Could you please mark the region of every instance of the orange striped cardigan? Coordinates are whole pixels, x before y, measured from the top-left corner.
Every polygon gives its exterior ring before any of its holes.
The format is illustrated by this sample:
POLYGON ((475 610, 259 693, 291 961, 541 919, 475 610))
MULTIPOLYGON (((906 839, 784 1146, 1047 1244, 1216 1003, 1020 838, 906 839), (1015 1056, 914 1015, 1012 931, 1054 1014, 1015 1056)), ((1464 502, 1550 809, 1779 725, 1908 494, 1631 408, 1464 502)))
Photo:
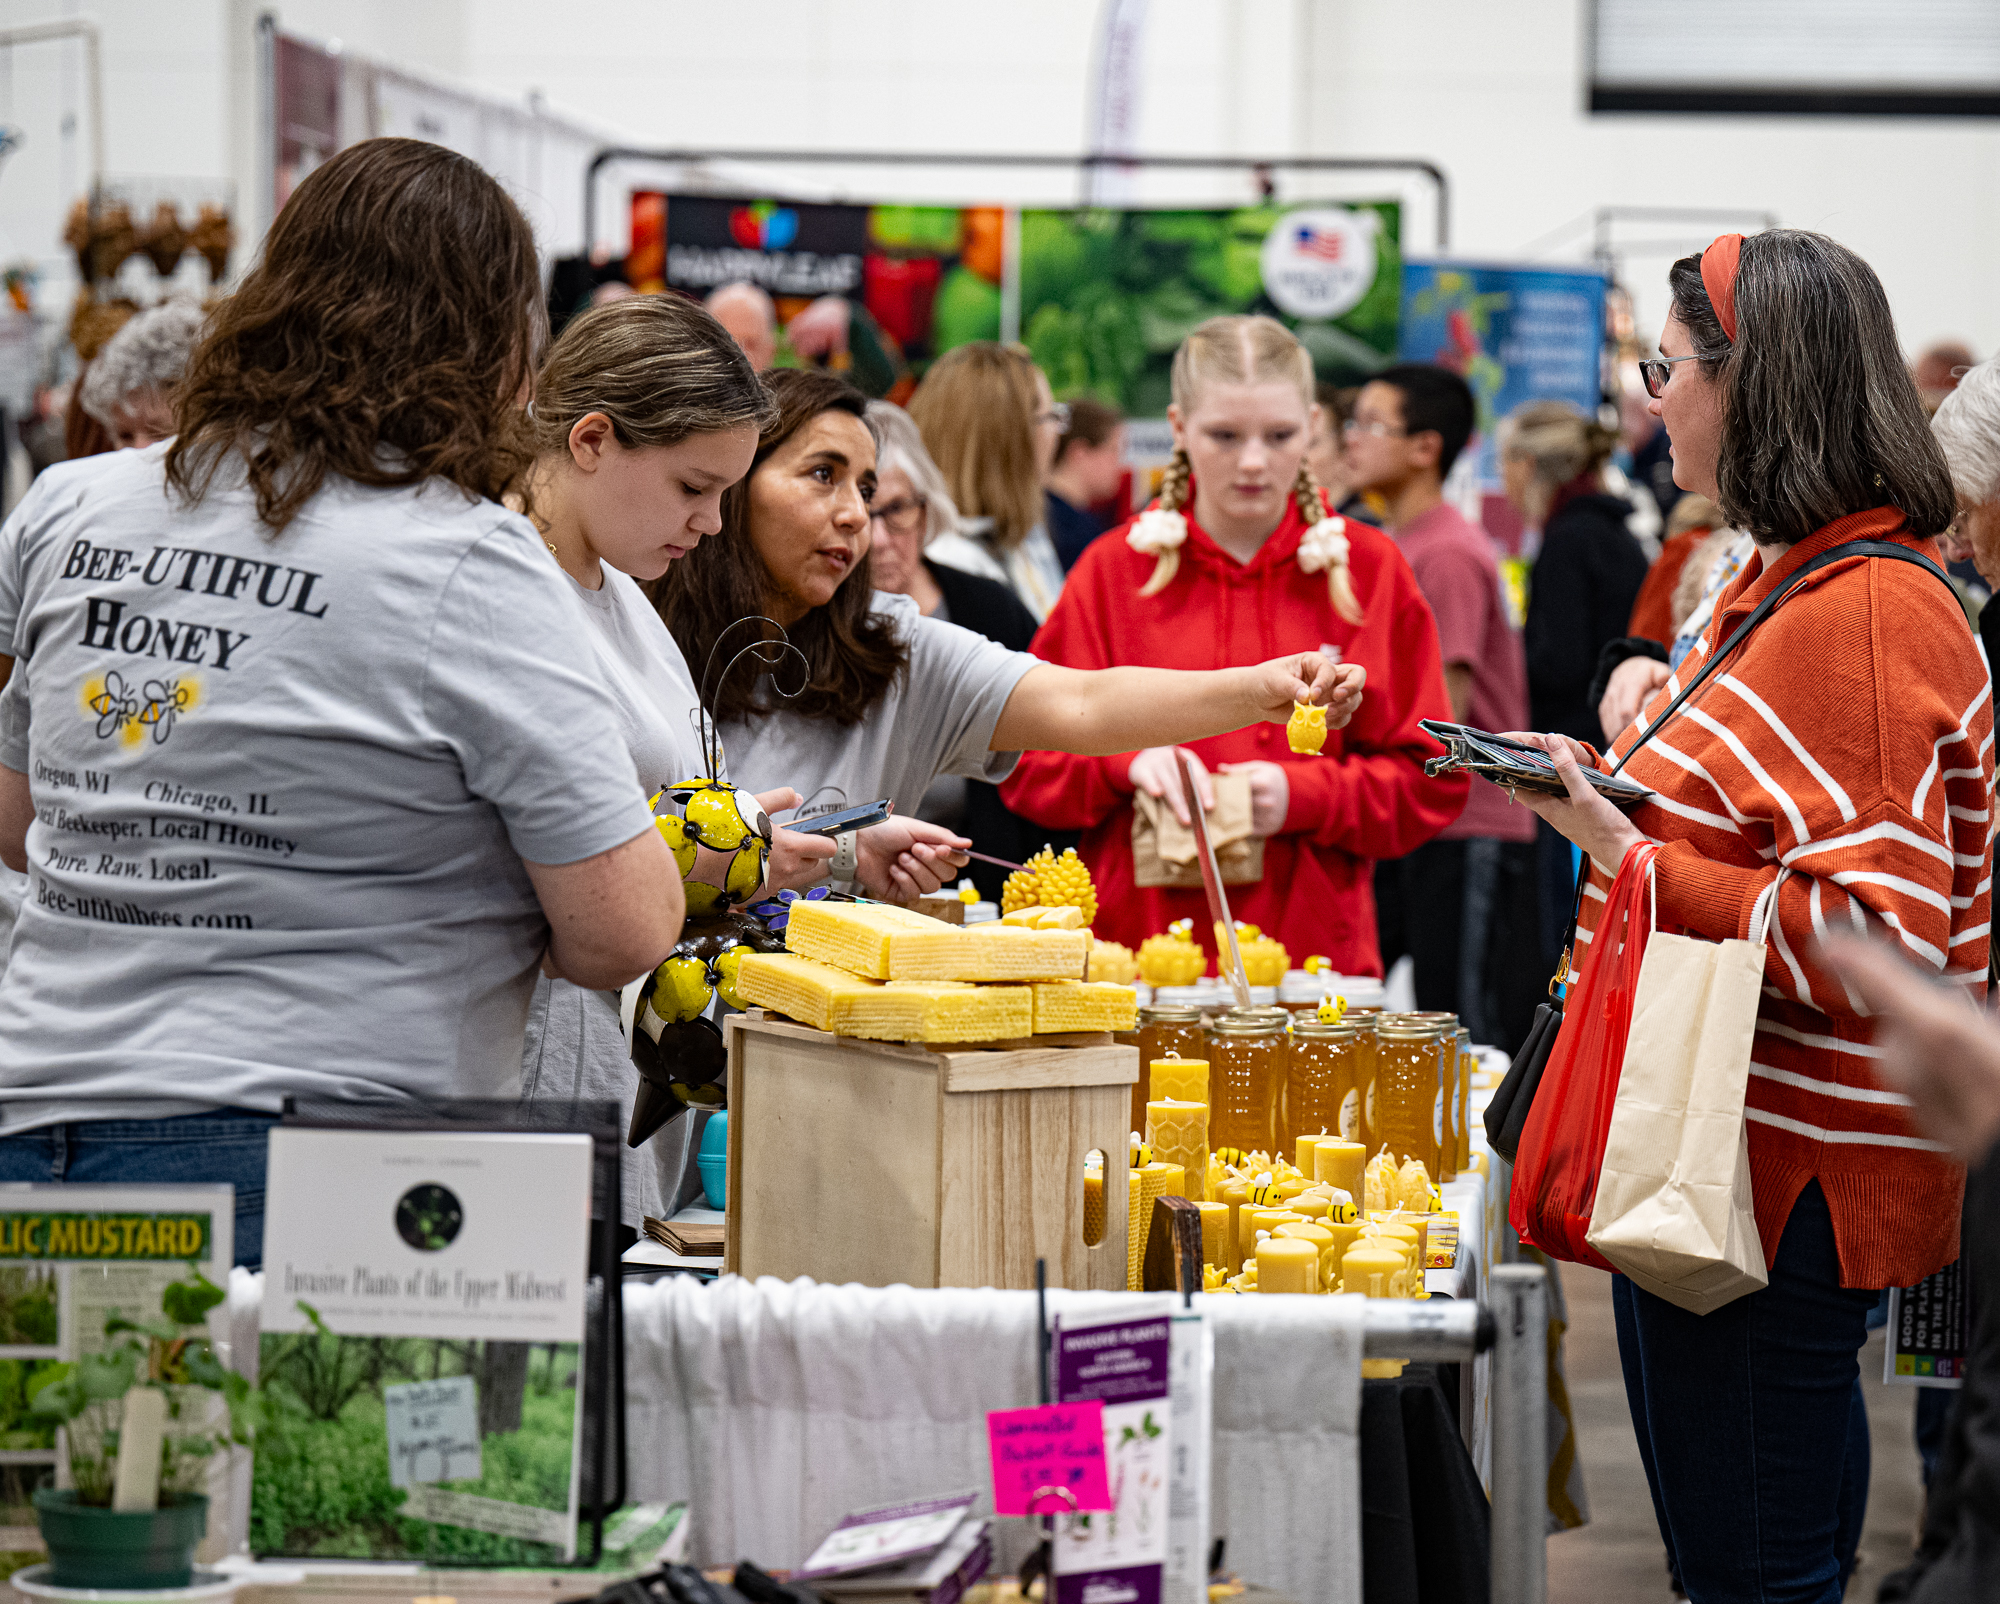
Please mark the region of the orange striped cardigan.
MULTIPOLYGON (((1817 1178, 1830 1205, 1845 1286, 1909 1285, 1957 1257, 1963 1171, 1911 1125, 1906 1098, 1884 1085, 1864 1008, 1817 960, 1815 939, 1829 929, 1871 930, 1899 941, 1907 956, 1984 994, 1990 906, 1993 707, 1988 671, 1963 614, 1944 584, 1910 563, 1860 557, 1819 570, 1764 620, 1747 641, 1623 771, 1658 794, 1630 816, 1662 848, 1655 863, 1659 925, 1713 940, 1747 936, 1759 895, 1778 887, 1746 1104, 1756 1216, 1768 1262, 1799 1192, 1817 1178)), ((1703 637, 1612 750, 1621 756, 1754 606, 1799 564, 1843 539, 1894 539, 1937 560, 1935 544, 1905 535, 1901 513, 1891 507, 1847 516, 1796 544, 1769 570, 1754 556, 1724 594, 1703 637)), ((1594 864, 1575 940, 1582 964, 1610 881, 1594 864)))

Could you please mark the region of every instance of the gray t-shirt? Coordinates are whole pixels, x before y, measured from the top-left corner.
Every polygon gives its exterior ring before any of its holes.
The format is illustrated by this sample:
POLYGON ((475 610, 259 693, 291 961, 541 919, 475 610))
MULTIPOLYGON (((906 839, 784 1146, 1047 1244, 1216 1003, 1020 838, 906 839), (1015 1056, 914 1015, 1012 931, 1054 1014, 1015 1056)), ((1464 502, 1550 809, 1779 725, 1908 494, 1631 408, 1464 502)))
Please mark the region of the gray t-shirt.
POLYGON ((236 475, 190 508, 167 493, 159 447, 57 467, 42 475, 0 534, 0 641, 12 639, 18 664, 0 706, 0 763, 29 774, 36 816, 27 836, 30 884, 0 988, 0 1126, 12 1131, 55 1120, 162 1117, 226 1105, 275 1110, 284 1096, 516 1095, 524 1017, 548 929, 521 860, 563 865, 611 849, 648 829, 649 813, 574 599, 527 521, 441 484, 411 492, 330 480, 282 535, 270 537, 236 475))
MULTIPOLYGON (((698 696, 680 647, 631 577, 606 567, 602 587, 590 591, 565 574, 564 579, 587 619, 597 670, 614 699, 620 728, 647 796, 674 782, 705 775, 696 723, 698 696)), ((627 1121, 639 1080, 619 1021, 619 993, 583 990, 561 980, 539 980, 528 1011, 522 1063, 522 1098, 529 1108, 560 1115, 584 1099, 617 1101, 627 1121)), ((679 1178, 682 1144, 663 1133, 635 1153, 627 1153, 622 1166, 621 1219, 637 1230, 646 1216, 668 1217, 679 1178)))
POLYGON ((944 773, 998 784, 1012 772, 1021 754, 989 751, 996 722, 1019 680, 1039 663, 1033 656, 1012 651, 959 626, 924 617, 910 597, 876 591, 872 610, 890 616, 909 649, 908 669, 858 725, 804 719, 783 710, 725 724, 721 730, 732 781, 756 793, 791 785, 806 801, 785 823, 885 798, 893 800, 897 816, 914 816, 934 778, 944 773))

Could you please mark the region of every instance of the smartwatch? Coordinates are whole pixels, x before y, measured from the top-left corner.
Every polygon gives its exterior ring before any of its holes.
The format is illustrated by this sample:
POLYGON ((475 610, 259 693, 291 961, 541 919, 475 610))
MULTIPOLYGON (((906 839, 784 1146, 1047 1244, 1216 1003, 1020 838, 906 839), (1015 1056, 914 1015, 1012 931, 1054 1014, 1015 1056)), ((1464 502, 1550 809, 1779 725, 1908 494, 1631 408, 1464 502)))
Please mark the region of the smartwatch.
POLYGON ((827 870, 829 877, 836 880, 851 881, 856 878, 858 867, 858 831, 846 831, 835 837, 836 851, 833 857, 828 861, 827 870))

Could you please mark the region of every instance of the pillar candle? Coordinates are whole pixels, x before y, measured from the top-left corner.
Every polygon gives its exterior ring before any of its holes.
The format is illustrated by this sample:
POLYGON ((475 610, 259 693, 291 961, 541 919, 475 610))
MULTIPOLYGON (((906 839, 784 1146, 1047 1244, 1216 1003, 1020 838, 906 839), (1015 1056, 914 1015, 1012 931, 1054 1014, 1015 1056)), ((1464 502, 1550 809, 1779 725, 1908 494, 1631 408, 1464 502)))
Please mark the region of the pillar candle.
POLYGON ((1129 1181, 1128 1214, 1128 1291, 1139 1290, 1138 1270, 1141 1241, 1141 1203, 1143 1188, 1142 1171, 1131 1167, 1128 1171, 1129 1181))
POLYGON ((1139 1290, 1147 1238, 1152 1221, 1154 1201, 1167 1190, 1178 1192, 1184 1183, 1182 1166, 1156 1160, 1133 1172, 1138 1178, 1135 1213, 1128 1225, 1128 1290, 1139 1290))
POLYGON ((1311 1294, 1319 1291, 1319 1251, 1313 1243, 1284 1237, 1267 1237, 1256 1245, 1257 1289, 1259 1293, 1311 1294))
POLYGON ((1287 1206, 1308 1218, 1324 1223, 1331 1206, 1330 1201, 1326 1196, 1307 1193, 1290 1199, 1287 1206))
POLYGON ((1289 1201, 1307 1191, 1313 1183, 1303 1179, 1289 1178, 1274 1183, 1272 1189, 1273 1198, 1289 1201))
POLYGON ((1337 1139, 1324 1131, 1314 1134, 1299 1135, 1295 1139, 1295 1165, 1305 1176, 1317 1180, 1315 1155, 1318 1144, 1323 1141, 1337 1139))
POLYGON ((1227 1209, 1228 1221, 1225 1231, 1226 1266, 1232 1276, 1240 1272, 1244 1258, 1239 1226, 1240 1212, 1249 1202, 1250 1184, 1240 1179, 1223 1182, 1216 1199, 1227 1209))
POLYGON ((1302 1216, 1288 1209, 1269 1207, 1259 1208, 1251 1207, 1239 1212, 1239 1242, 1246 1264, 1254 1258, 1258 1231, 1274 1232, 1278 1226, 1302 1220, 1302 1216))
POLYGON ((1085 1245, 1094 1247, 1103 1241, 1106 1228, 1106 1203, 1104 1189, 1104 1174, 1101 1168, 1085 1171, 1084 1234, 1085 1245))
POLYGON ((1343 1290, 1339 1283, 1339 1267, 1347 1252, 1360 1240, 1359 1233, 1361 1229, 1359 1222, 1342 1223, 1328 1219, 1324 1226, 1334 1238, 1333 1259, 1334 1267, 1329 1279, 1329 1290, 1343 1290))
POLYGON ((1370 1221, 1363 1231, 1364 1237, 1394 1245, 1404 1256, 1409 1269, 1415 1274, 1420 1262, 1417 1256, 1421 1239, 1419 1232, 1409 1226, 1394 1222, 1377 1221, 1370 1221))
POLYGON ((1328 1275, 1337 1273, 1333 1257, 1335 1244, 1331 1231, 1308 1220, 1280 1226, 1274 1236, 1311 1242, 1320 1256, 1319 1281, 1315 1291, 1328 1291, 1328 1275))
POLYGON ((1205 1102, 1158 1100, 1147 1103, 1147 1139, 1157 1160, 1182 1167, 1184 1173, 1179 1193, 1192 1201, 1201 1201, 1205 1196, 1208 1161, 1208 1108, 1205 1102))
POLYGON ((1403 1255, 1394 1248, 1386 1245, 1377 1247, 1359 1243, 1344 1254, 1340 1265, 1343 1291, 1377 1298, 1399 1298, 1408 1296, 1408 1270, 1403 1255))
POLYGON ((1228 1246, 1229 1209, 1224 1203, 1204 1201, 1198 1203, 1201 1221, 1203 1265, 1222 1268, 1226 1261, 1228 1246))
POLYGON ((1209 1065, 1207 1061, 1172 1058, 1153 1061, 1150 1066, 1150 1099, 1199 1102, 1205 1105, 1209 1103, 1209 1065))
POLYGON ((1358 1207, 1364 1200, 1364 1172, 1368 1151, 1359 1143, 1325 1139, 1317 1144, 1313 1152, 1315 1180, 1329 1184, 1347 1192, 1358 1207))

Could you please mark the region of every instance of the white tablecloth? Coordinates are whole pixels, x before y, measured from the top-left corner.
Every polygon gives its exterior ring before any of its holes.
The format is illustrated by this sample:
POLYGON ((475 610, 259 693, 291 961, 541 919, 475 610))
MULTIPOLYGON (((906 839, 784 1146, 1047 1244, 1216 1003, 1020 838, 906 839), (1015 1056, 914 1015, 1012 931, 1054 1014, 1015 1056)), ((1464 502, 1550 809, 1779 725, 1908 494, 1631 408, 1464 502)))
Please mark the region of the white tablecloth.
MULTIPOLYGON (((721 1565, 747 1556, 768 1567, 794 1567, 845 1512, 898 1499, 975 1488, 991 1498, 984 1413, 1036 1401, 1033 1293, 840 1286, 729 1278, 706 1284, 678 1276, 626 1288, 629 1465, 632 1497, 689 1501, 696 1562, 721 1565)), ((1228 1539, 1228 1564, 1246 1578, 1318 1604, 1360 1604, 1359 1419, 1362 1299, 1200 1298, 1216 1330, 1211 1530, 1228 1539)), ((1031 1540, 1024 1522, 1001 1522, 1001 1564, 1015 1565, 1031 1540)), ((1100 1306, 1131 1295, 1049 1293, 1050 1313, 1100 1306)))

